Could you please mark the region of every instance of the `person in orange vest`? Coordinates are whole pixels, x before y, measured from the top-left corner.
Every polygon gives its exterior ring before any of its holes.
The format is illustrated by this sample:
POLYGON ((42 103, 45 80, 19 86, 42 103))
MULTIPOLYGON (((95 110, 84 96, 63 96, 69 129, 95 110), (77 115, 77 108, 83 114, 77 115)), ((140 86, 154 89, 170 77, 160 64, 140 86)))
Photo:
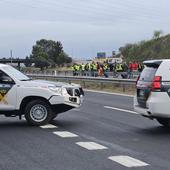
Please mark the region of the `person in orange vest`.
POLYGON ((103 76, 104 74, 104 70, 102 65, 101 64, 99 65, 98 74, 99 76, 103 76))

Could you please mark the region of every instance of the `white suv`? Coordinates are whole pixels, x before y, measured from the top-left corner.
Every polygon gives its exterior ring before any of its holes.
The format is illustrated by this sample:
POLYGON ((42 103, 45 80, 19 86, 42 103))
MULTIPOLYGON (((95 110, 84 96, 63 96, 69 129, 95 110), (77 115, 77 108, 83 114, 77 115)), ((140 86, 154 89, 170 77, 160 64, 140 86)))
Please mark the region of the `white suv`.
POLYGON ((134 107, 135 111, 146 117, 153 119, 156 118, 159 123, 165 126, 170 126, 170 60, 168 59, 165 59, 161 60, 155 60, 145 61, 144 63, 145 67, 140 76, 138 79, 136 87, 137 87, 137 92, 135 97, 134 98, 134 107))
POLYGON ((17 116, 21 119, 22 115, 24 115, 28 123, 34 125, 43 125, 54 119, 58 114, 69 110, 76 107, 80 107, 83 101, 84 93, 80 85, 72 84, 68 84, 59 82, 55 82, 40 80, 32 80, 28 77, 14 68, 8 65, 0 64, 0 114, 3 114, 8 117, 13 116, 17 116))

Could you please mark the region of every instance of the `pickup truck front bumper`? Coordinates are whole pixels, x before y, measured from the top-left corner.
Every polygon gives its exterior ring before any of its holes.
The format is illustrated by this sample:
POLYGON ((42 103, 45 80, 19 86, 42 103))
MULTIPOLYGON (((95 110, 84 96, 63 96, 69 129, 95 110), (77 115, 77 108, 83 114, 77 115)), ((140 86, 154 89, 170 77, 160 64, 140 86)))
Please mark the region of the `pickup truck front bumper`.
POLYGON ((80 107, 83 102, 84 98, 84 93, 82 89, 80 88, 73 88, 75 89, 67 88, 69 89, 65 89, 65 92, 64 90, 63 95, 59 96, 55 95, 50 97, 49 101, 51 105, 62 104, 68 105, 74 107, 80 107))

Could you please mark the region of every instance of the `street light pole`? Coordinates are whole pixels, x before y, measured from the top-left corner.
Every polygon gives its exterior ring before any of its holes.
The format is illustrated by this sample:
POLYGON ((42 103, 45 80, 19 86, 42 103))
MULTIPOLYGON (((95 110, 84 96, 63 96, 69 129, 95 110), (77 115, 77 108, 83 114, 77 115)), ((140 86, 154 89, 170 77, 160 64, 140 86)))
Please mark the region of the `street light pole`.
POLYGON ((12 50, 10 50, 10 53, 11 63, 12 65, 12 50))

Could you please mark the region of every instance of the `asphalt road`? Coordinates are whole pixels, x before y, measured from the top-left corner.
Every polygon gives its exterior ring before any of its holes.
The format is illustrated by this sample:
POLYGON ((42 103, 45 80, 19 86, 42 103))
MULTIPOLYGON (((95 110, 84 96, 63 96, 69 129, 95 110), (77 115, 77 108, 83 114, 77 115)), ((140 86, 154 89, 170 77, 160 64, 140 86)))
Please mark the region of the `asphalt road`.
POLYGON ((73 110, 60 115, 51 124, 55 126, 34 127, 28 126, 24 120, 19 120, 16 118, 6 118, 2 116, 0 118, 0 170, 73 170, 107 170, 142 169, 155 170, 159 169, 163 170, 170 169, 170 146, 170 129, 163 128, 155 121, 149 120, 138 115, 133 112, 133 98, 131 97, 87 92, 83 106, 79 109, 73 110))

